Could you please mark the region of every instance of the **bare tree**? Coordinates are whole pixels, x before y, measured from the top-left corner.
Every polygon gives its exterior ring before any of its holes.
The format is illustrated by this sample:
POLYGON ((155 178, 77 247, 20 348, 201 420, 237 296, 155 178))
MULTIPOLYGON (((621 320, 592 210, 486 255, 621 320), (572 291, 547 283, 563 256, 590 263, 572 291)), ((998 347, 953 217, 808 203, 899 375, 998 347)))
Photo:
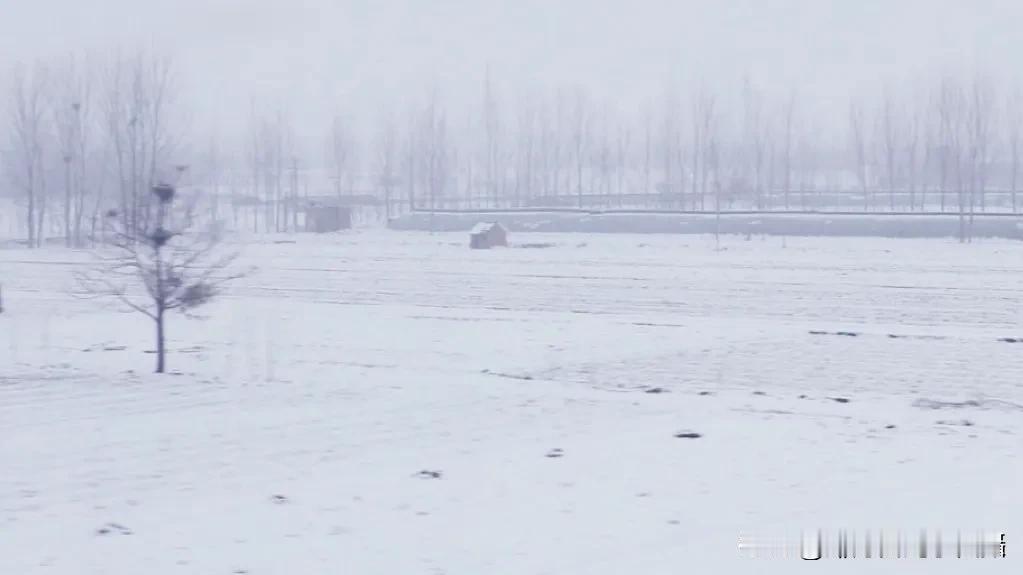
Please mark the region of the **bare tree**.
POLYGON ((336 195, 339 201, 343 194, 342 189, 345 177, 349 167, 352 145, 351 137, 346 125, 340 116, 335 116, 332 121, 330 135, 328 143, 328 159, 333 172, 332 177, 334 181, 336 195))
POLYGON ((949 78, 944 78, 939 86, 937 100, 937 107, 940 136, 940 161, 942 192, 941 209, 945 209, 945 189, 949 175, 954 175, 956 183, 959 222, 959 240, 965 243, 967 236, 966 201, 967 180, 964 163, 964 135, 968 128, 967 107, 962 89, 956 82, 949 78))
POLYGON ((702 212, 705 208, 705 200, 711 175, 716 172, 718 149, 716 97, 705 92, 698 95, 694 103, 693 114, 693 172, 694 182, 697 175, 697 167, 699 167, 699 208, 702 212))
POLYGON ((518 165, 516 171, 514 201, 515 208, 523 205, 522 198, 523 194, 530 198, 534 195, 534 173, 536 138, 536 112, 532 102, 526 101, 520 110, 518 121, 519 140, 518 145, 518 165))
MULTIPOLYGON (((485 171, 487 195, 495 202, 502 193, 505 174, 502 160, 501 141, 501 126, 499 106, 491 79, 491 71, 488 63, 486 68, 483 101, 483 125, 485 133, 485 171)), ((436 107, 436 101, 431 106, 436 107)))
POLYGON ((648 105, 644 110, 643 120, 643 147, 642 192, 644 196, 650 194, 651 190, 652 171, 653 141, 652 115, 648 105))
POLYGON ((139 218, 139 227, 130 227, 133 220, 118 217, 116 211, 108 212, 108 224, 111 228, 110 242, 96 253, 99 263, 94 269, 78 273, 77 277, 81 293, 88 297, 113 297, 133 311, 143 314, 154 322, 156 336, 157 373, 166 372, 166 313, 175 310, 188 313, 213 300, 223 284, 245 274, 231 271, 237 253, 222 251, 219 234, 199 234, 192 231, 193 213, 191 204, 182 211, 175 211, 174 199, 177 195, 174 186, 159 184, 152 189, 157 201, 144 204, 155 212, 151 217, 139 218))
POLYGON ((576 188, 579 209, 584 207, 583 194, 583 177, 589 143, 590 119, 585 92, 580 88, 576 88, 572 120, 572 140, 576 172, 576 188))
POLYGON ((214 226, 219 226, 221 217, 220 210, 221 189, 223 181, 223 159, 221 155, 220 146, 216 135, 211 135, 209 141, 205 155, 203 169, 203 175, 210 188, 207 193, 210 223, 214 226))
POLYGON ((265 193, 261 196, 261 185, 265 180, 264 175, 266 168, 264 162, 265 156, 264 147, 263 126, 258 119, 254 107, 250 112, 249 137, 249 143, 246 157, 249 165, 251 182, 250 187, 249 203, 252 207, 252 230, 255 234, 259 229, 259 211, 257 207, 261 197, 265 197, 265 193))
POLYGON ((1010 157, 1010 187, 1011 207, 1013 214, 1018 211, 1017 197, 1018 191, 1018 182, 1020 162, 1020 144, 1021 128, 1023 128, 1023 111, 1021 107, 1023 103, 1023 95, 1018 89, 1012 92, 1006 107, 1007 111, 1006 125, 1008 133, 1008 150, 1010 157))
POLYGON ((594 177, 599 177, 600 183, 599 187, 591 185, 591 189, 595 193, 599 190, 604 207, 608 207, 610 203, 610 197, 612 186, 613 156, 610 133, 611 122, 609 109, 605 106, 599 118, 598 135, 592 161, 597 168, 591 172, 594 177))
POLYGON ((682 130, 680 126, 679 113, 680 104, 677 92, 672 84, 668 84, 665 91, 663 128, 660 144, 661 148, 663 179, 661 189, 667 202, 672 202, 675 195, 679 196, 678 209, 684 209, 685 187, 685 168, 682 161, 681 146, 682 130), (676 177, 674 167, 678 161, 678 179, 680 183, 680 188, 676 190, 675 183, 676 177))
POLYGON ((898 124, 899 117, 894 98, 890 91, 886 90, 882 99, 881 111, 879 120, 881 135, 879 139, 884 159, 885 157, 886 177, 891 211, 896 211, 896 178, 900 131, 898 124))
POLYGON ((46 139, 45 118, 46 110, 47 70, 40 64, 35 64, 28 73, 22 68, 15 70, 12 79, 10 98, 10 128, 13 166, 11 172, 17 179, 17 183, 24 193, 26 200, 26 220, 29 247, 40 247, 42 243, 46 198, 45 157, 46 139))
POLYGON ((416 179, 418 175, 417 168, 417 163, 419 159, 420 147, 420 139, 421 135, 418 126, 420 120, 414 108, 410 106, 408 116, 408 128, 404 158, 406 175, 406 187, 407 199, 409 206, 409 211, 412 212, 417 209, 416 200, 416 179))
POLYGON ((391 118, 387 117, 384 121, 377 143, 377 164, 378 182, 384 192, 385 217, 389 221, 392 216, 392 205, 394 188, 399 184, 397 173, 397 146, 396 131, 391 118))
POLYGON ((794 141, 796 97, 794 91, 789 97, 786 102, 783 114, 783 120, 784 138, 783 151, 784 171, 783 175, 784 195, 784 204, 786 209, 790 207, 790 202, 789 198, 792 187, 792 156, 794 141))
POLYGON ((91 147, 91 129, 90 114, 92 107, 92 69, 86 61, 83 65, 76 57, 70 56, 59 70, 54 86, 54 96, 51 103, 55 132, 62 156, 64 173, 63 226, 65 234, 65 242, 68 247, 83 245, 82 226, 85 209, 85 199, 88 192, 87 179, 91 147))
POLYGON ((628 177, 630 164, 632 135, 630 129, 625 125, 620 122, 617 129, 616 142, 616 152, 615 169, 617 181, 616 184, 616 191, 618 198, 618 206, 622 207, 624 200, 624 196, 630 191, 627 189, 628 183, 628 177))
POLYGON ((421 153, 419 158, 422 163, 422 168, 421 172, 428 195, 429 206, 431 215, 431 232, 433 229, 432 218, 438 202, 444 196, 449 179, 449 162, 452 152, 447 132, 447 123, 445 111, 439 106, 436 93, 432 94, 420 120, 421 133, 419 135, 421 153))
POLYGON ((763 184, 763 172, 766 153, 766 132, 764 128, 763 108, 762 97, 747 77, 744 86, 743 98, 744 110, 744 129, 747 148, 745 160, 752 175, 752 188, 755 206, 759 210, 764 209, 763 184))
POLYGON ((856 168, 857 178, 860 184, 864 205, 864 211, 868 211, 870 204, 870 194, 868 190, 868 164, 866 135, 862 108, 853 102, 850 108, 849 122, 851 139, 856 161, 856 168))
POLYGON ((970 120, 968 129, 969 149, 970 190, 969 201, 970 212, 969 217, 970 235, 971 237, 976 209, 979 205, 980 211, 987 211, 987 189, 992 148, 992 127, 995 97, 993 88, 990 82, 978 76, 972 81, 969 114, 970 120))
POLYGON ((167 177, 174 170, 169 160, 177 144, 182 122, 175 114, 174 84, 176 79, 171 61, 165 57, 141 52, 129 58, 117 56, 108 65, 105 76, 104 97, 107 139, 113 150, 120 193, 120 215, 126 228, 135 229, 146 224, 142 219, 151 215, 149 207, 152 201, 147 191, 160 179, 167 177))
MULTIPOLYGON (((923 124, 922 112, 919 108, 912 116, 908 128, 906 140, 905 153, 907 169, 907 180, 909 196, 909 210, 914 211, 917 207, 917 193, 919 184, 921 131, 924 129, 923 124)), ((921 196, 921 205, 925 199, 921 196)))

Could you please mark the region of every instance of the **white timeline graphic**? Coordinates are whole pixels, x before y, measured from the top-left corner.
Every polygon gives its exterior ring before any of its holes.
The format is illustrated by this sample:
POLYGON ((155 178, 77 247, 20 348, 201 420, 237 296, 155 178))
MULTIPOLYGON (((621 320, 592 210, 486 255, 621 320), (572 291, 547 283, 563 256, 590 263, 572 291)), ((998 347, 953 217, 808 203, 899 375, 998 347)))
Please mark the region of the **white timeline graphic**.
POLYGON ((798 533, 782 534, 747 533, 739 536, 738 549, 743 557, 758 559, 795 559, 811 561, 826 559, 979 559, 1006 558, 1007 548, 1006 534, 1002 531, 982 530, 959 530, 923 529, 912 531, 896 529, 855 530, 841 529, 830 530, 820 529, 807 529, 798 533))

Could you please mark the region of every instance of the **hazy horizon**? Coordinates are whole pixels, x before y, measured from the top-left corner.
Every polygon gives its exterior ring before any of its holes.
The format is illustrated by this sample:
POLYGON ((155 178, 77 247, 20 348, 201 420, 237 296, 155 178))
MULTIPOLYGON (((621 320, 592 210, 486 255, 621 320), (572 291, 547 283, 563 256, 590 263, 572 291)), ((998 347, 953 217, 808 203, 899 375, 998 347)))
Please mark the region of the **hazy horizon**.
POLYGON ((637 0, 628 3, 599 0, 550 3, 534 0, 435 0, 304 0, 287 4, 262 0, 192 0, 136 2, 129 0, 40 0, 29 3, 0 0, 0 84, 14 63, 57 58, 69 52, 151 49, 172 56, 182 79, 182 94, 199 131, 237 132, 245 127, 251 107, 287 110, 299 131, 315 137, 337 111, 351 118, 371 117, 435 90, 451 109, 476 106, 487 67, 505 99, 581 86, 597 101, 613 100, 625 112, 661 98, 669 81, 685 94, 701 89, 734 94, 746 76, 775 99, 794 92, 808 117, 843 122, 850 95, 875 92, 883 86, 903 87, 945 72, 969 74, 975 70, 996 75, 999 81, 1015 83, 1019 76, 1011 62, 1023 42, 1013 31, 1023 8, 1019 3, 993 0, 865 0, 822 3, 808 0, 731 0, 716 2, 637 0))

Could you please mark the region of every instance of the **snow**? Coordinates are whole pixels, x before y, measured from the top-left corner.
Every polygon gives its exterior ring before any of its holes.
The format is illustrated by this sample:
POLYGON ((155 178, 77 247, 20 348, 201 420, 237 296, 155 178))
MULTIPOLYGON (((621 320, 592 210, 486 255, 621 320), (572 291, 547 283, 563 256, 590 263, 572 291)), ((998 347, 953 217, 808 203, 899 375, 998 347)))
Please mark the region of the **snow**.
MULTIPOLYGON (((259 266, 195 321, 174 316, 169 327, 171 375, 152 375, 152 326, 142 317, 73 296, 72 271, 90 261, 85 253, 55 248, 0 250, 4 308, 0 330, 0 573, 135 574, 140 573, 563 574, 788 573, 809 563, 741 559, 736 549, 739 533, 793 531, 803 527, 993 529, 1008 532, 1010 548, 1020 532, 1023 345, 1001 340, 1023 336, 1023 259, 1017 242, 825 238, 723 239, 721 251, 704 236, 531 234, 548 249, 468 250, 461 233, 371 232, 249 241, 243 263, 259 266)), ((871 565, 884 573, 963 572, 962 562, 912 560, 871 565)), ((830 561, 814 568, 853 573, 859 564, 830 561)), ((1019 572, 1018 556, 1010 550, 998 572, 1019 572)))

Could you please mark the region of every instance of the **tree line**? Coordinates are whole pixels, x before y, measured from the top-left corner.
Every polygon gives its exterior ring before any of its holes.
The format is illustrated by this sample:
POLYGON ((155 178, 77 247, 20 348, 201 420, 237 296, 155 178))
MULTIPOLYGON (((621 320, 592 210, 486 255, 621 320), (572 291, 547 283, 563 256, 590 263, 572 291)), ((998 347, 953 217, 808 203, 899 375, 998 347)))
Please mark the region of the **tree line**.
POLYGON ((325 118, 313 132, 297 130, 285 110, 252 111, 246 130, 222 139, 187 124, 190 103, 183 100, 178 72, 170 58, 150 52, 92 58, 74 55, 58 61, 21 64, 10 71, 0 142, 6 195, 14 197, 28 246, 40 246, 45 238, 61 238, 69 247, 101 242, 103 215, 115 210, 127 229, 144 227, 155 184, 188 180, 190 189, 205 191, 205 219, 239 230, 282 233, 302 229, 302 209, 312 198, 372 204, 387 218, 411 209, 477 209, 555 207, 714 211, 738 210, 944 212, 959 214, 964 239, 976 213, 1018 212, 1019 150, 1023 103, 1019 90, 986 75, 940 75, 904 90, 885 86, 869 97, 848 96, 848 113, 816 118, 796 91, 778 97, 746 78, 732 94, 670 83, 639 106, 594 97, 581 86, 540 91, 501 88, 486 69, 472 106, 455 106, 435 89, 369 117, 352 112, 325 118))

